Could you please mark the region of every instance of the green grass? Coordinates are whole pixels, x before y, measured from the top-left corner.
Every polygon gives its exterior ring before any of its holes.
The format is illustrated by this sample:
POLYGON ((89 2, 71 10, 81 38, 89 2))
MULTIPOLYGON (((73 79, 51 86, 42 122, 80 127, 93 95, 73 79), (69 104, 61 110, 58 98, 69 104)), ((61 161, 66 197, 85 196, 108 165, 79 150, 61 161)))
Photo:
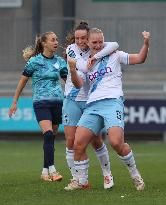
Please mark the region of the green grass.
POLYGON ((109 147, 113 175, 115 180, 115 187, 111 190, 103 190, 103 179, 100 167, 95 155, 91 148, 88 149, 88 153, 90 157, 89 180, 92 185, 92 189, 88 190, 80 190, 67 192, 63 189, 68 183, 70 178, 70 174, 66 164, 65 153, 65 147, 64 142, 57 142, 56 147, 55 156, 57 169, 64 177, 61 182, 44 182, 40 180, 40 176, 42 167, 42 141, 16 141, 18 142, 10 141, 0 141, 0 204, 5 205, 65 205, 69 204, 74 205, 89 205, 107 204, 118 205, 162 205, 166 204, 166 144, 162 143, 132 143, 131 145, 134 152, 138 167, 141 172, 146 184, 146 189, 142 192, 136 191, 129 177, 128 171, 123 165, 114 152, 109 147))

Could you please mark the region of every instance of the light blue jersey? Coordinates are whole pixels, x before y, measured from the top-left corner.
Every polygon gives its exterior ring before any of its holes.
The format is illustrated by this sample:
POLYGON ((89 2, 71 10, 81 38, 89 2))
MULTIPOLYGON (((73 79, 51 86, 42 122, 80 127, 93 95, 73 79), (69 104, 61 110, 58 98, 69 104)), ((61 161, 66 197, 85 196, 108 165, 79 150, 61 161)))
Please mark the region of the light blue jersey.
POLYGON ((43 100, 63 100, 63 92, 60 80, 60 76, 62 78, 66 78, 67 74, 67 68, 65 60, 60 57, 56 55, 55 54, 52 58, 48 58, 41 54, 39 54, 29 59, 24 69, 23 74, 23 75, 28 77, 32 77, 33 100, 33 102, 35 102, 43 100))

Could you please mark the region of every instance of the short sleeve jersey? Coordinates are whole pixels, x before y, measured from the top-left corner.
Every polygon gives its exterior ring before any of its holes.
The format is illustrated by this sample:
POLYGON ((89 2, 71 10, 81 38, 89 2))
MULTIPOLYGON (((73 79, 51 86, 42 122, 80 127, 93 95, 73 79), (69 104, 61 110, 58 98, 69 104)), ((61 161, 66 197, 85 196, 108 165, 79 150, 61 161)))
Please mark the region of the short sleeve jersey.
POLYGON ((128 62, 129 54, 122 51, 117 51, 111 55, 106 56, 104 57, 100 60, 95 63, 91 70, 87 73, 87 77, 89 82, 90 88, 88 97, 87 104, 98 100, 109 98, 118 98, 123 95, 122 84, 122 77, 121 64, 129 64, 128 62))
POLYGON ((60 80, 60 76, 62 78, 66 78, 67 76, 67 66, 65 60, 59 56, 55 55, 51 58, 48 58, 42 55, 43 54, 39 54, 35 56, 30 58, 30 59, 25 66, 24 70, 22 74, 25 76, 33 78, 32 79, 33 103, 34 102, 44 100, 63 100, 63 92, 60 80))
MULTIPOLYGON (((68 67, 68 73, 67 80, 65 86, 65 95, 66 97, 76 101, 87 101, 87 97, 89 89, 89 87, 87 83, 85 83, 83 87, 81 89, 77 89, 73 84, 71 80, 71 75, 68 67)), ((70 45, 69 45, 66 50, 66 52, 67 56, 68 56, 75 59, 77 61, 78 59, 82 59, 87 60, 89 57, 90 53, 89 49, 85 51, 82 51, 75 43, 70 45)), ((78 70, 78 75, 80 75, 86 82, 86 75, 82 72, 78 70)))

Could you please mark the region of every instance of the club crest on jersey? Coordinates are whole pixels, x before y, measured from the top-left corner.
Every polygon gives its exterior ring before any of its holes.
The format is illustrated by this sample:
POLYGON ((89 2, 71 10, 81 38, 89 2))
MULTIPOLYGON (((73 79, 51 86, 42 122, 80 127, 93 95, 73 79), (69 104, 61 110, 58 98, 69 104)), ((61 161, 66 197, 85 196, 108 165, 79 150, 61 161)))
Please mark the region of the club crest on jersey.
POLYGON ((69 50, 68 54, 71 58, 75 58, 76 56, 75 52, 73 50, 69 50))
POLYGON ((101 60, 101 63, 104 64, 108 61, 109 55, 106 55, 108 56, 104 56, 101 60))
POLYGON ((54 67, 54 68, 58 70, 60 66, 59 65, 57 62, 53 65, 54 67))

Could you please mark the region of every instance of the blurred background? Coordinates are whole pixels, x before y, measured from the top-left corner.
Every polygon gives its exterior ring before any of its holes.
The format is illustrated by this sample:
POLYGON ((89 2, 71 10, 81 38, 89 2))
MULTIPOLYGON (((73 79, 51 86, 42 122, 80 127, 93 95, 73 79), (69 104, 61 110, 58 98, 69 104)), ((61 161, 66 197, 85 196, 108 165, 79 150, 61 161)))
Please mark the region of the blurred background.
MULTIPOLYGON (((85 20, 89 23, 90 27, 97 27, 103 30, 105 37, 105 41, 116 41, 120 44, 120 49, 129 53, 134 53, 139 52, 143 42, 141 32, 145 30, 151 33, 150 49, 147 61, 143 64, 139 65, 123 67, 123 79, 125 98, 125 107, 126 137, 131 140, 161 140, 166 141, 166 63, 165 59, 166 43, 165 39, 166 33, 166 0, 98 0, 0 0, 0 96, 0 138, 5 139, 17 137, 22 138, 35 138, 41 134, 33 113, 31 97, 31 82, 29 82, 24 90, 20 99, 17 113, 13 119, 8 118, 8 110, 12 101, 13 95, 25 63, 22 58, 22 51, 25 47, 34 43, 36 34, 52 30, 57 34, 61 46, 63 47, 67 33, 81 20, 85 20)), ((63 126, 60 126, 59 133, 63 138, 63 126)), ((58 53, 60 56, 63 49, 59 48, 58 53)))

